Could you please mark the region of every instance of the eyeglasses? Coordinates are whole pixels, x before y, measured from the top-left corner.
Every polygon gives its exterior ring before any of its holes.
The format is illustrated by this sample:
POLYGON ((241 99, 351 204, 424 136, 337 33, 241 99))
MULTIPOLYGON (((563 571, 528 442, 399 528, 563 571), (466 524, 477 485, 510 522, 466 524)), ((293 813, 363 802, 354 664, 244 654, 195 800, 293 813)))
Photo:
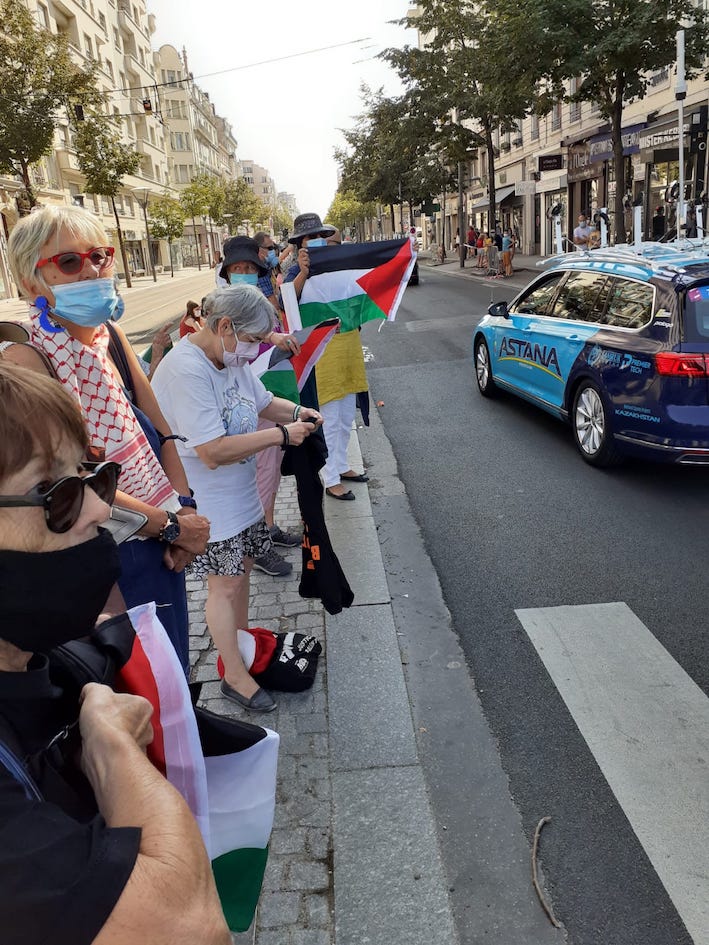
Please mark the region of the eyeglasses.
POLYGON ((0 507, 43 507, 46 523, 50 531, 61 534, 67 532, 78 520, 83 504, 86 486, 89 486, 102 501, 111 505, 115 498, 121 466, 114 462, 106 462, 98 464, 84 463, 84 468, 95 470, 85 477, 75 476, 64 477, 52 484, 41 483, 22 496, 0 496, 0 507))
POLYGON ((277 248, 274 244, 270 244, 272 245, 263 245, 262 244, 261 249, 268 250, 266 251, 274 250, 277 248))
POLYGON ((50 263, 54 263, 64 275, 76 275, 82 270, 85 259, 89 259, 92 265, 97 266, 101 272, 112 264, 115 251, 114 247, 106 247, 97 247, 85 253, 75 252, 65 252, 38 261, 36 268, 40 268, 50 263))

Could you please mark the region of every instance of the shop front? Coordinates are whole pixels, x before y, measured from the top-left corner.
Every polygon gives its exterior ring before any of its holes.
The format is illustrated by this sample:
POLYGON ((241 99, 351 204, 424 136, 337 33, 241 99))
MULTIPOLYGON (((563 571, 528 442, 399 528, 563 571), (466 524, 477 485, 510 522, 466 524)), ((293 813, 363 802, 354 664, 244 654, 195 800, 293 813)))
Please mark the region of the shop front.
MULTIPOLYGON (((647 128, 640 140, 639 169, 644 191, 644 236, 649 239, 658 239, 676 229, 679 194, 679 150, 680 140, 677 114, 647 128)), ((695 147, 693 139, 692 128, 700 127, 706 135, 706 110, 701 107, 686 114, 683 129, 685 198, 690 204, 688 215, 688 236, 696 235, 693 226, 694 217, 693 206, 695 201, 704 199, 704 220, 706 224, 706 147, 695 147)))

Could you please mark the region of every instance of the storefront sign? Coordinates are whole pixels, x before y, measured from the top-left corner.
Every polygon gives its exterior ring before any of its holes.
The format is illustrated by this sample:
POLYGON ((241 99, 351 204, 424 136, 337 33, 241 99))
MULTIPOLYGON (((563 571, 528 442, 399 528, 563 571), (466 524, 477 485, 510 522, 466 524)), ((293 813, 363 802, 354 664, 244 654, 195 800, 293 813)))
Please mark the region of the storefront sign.
POLYGON ((595 178, 601 174, 601 167, 591 164, 591 154, 590 141, 585 141, 569 146, 568 151, 567 166, 569 183, 595 178))
POLYGON ((536 182, 532 180, 528 181, 517 181, 515 184, 515 193, 517 196, 521 196, 533 194, 536 192, 536 182))
MULTIPOLYGON (((591 138, 589 143, 590 147, 590 162, 596 162, 609 160, 613 159, 613 148, 612 135, 607 132, 591 138)), ((628 156, 639 152, 640 146, 641 133, 648 127, 643 123, 623 129, 621 136, 623 145, 623 155, 628 156)))
POLYGON ((538 157, 538 172, 561 170, 563 169, 563 154, 550 154, 548 155, 543 155, 538 157))

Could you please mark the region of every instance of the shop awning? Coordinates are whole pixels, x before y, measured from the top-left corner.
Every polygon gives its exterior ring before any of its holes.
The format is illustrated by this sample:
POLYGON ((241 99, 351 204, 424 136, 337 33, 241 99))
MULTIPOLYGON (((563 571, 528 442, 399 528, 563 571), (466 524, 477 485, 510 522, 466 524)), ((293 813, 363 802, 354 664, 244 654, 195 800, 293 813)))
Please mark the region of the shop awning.
MULTIPOLYGON (((515 193, 515 185, 498 188, 496 192, 496 199, 498 206, 515 193)), ((468 213, 475 213, 484 212, 489 210, 489 197, 485 196, 471 205, 468 209, 468 213)))

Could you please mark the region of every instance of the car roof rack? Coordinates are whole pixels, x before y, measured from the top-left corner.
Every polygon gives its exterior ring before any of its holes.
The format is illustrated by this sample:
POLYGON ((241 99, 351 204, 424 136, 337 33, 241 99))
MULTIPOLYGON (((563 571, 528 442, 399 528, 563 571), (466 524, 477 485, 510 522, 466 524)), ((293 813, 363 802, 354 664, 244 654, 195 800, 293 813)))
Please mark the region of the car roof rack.
POLYGON ((709 265, 709 239, 685 239, 671 243, 643 242, 637 250, 633 244, 620 244, 616 246, 550 256, 537 264, 542 267, 585 262, 591 260, 634 264, 658 275, 664 275, 670 278, 687 272, 686 267, 706 261, 709 265))

